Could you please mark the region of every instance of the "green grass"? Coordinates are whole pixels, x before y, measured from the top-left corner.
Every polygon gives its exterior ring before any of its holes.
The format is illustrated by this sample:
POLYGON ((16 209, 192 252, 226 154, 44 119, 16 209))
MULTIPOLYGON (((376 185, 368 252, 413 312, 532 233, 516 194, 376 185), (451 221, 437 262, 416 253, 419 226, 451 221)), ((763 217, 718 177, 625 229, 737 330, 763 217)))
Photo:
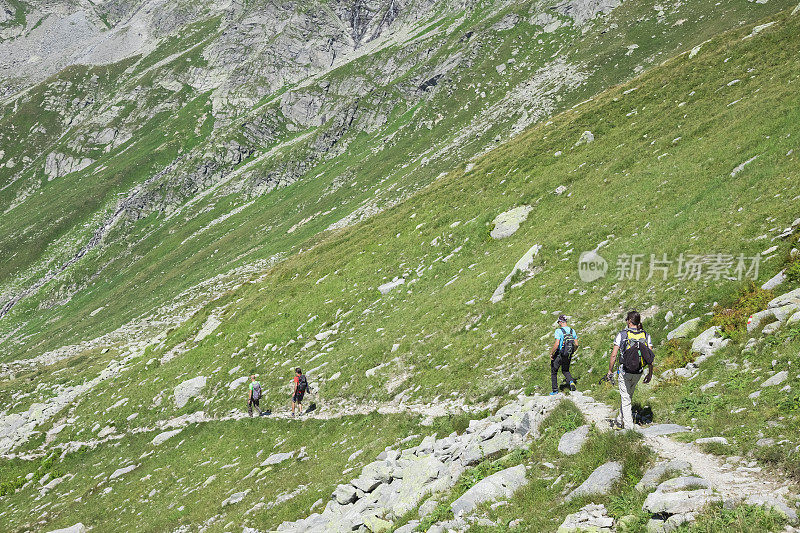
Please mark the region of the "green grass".
MULTIPOLYGON (((280 176, 312 153, 305 143, 287 148, 249 175, 170 219, 157 210, 123 220, 86 259, 21 303, 2 322, 4 363, 102 334, 155 309, 210 276, 281 252, 286 259, 267 271, 240 275, 241 286, 224 290, 185 322, 150 326, 164 335, 114 379, 104 381, 46 424, 19 451, 49 453, 64 442, 93 439, 95 424, 131 431, 200 410, 217 417, 243 407, 243 391, 227 389, 234 378, 256 371, 265 391, 264 405, 283 408, 292 367, 302 365, 328 404, 406 400, 484 402, 516 390, 539 391, 549 388, 546 356, 556 315, 571 314, 582 343, 572 366, 582 388, 613 404, 615 392, 594 385, 606 371, 609 345, 627 307, 650 312, 644 324, 657 343, 657 368, 679 365, 691 357, 686 344, 662 348, 663 337, 678 322, 736 304, 744 284, 725 280, 616 280, 614 259, 620 254, 761 253, 796 216, 796 140, 799 130, 797 18, 781 12, 774 27, 749 40, 750 26, 713 37, 695 57, 679 56, 597 96, 599 89, 624 81, 646 56, 663 57, 754 14, 741 1, 719 8, 722 23, 688 22, 663 42, 645 44, 629 57, 619 48, 633 36, 621 31, 602 39, 599 27, 584 35, 599 48, 580 48, 572 60, 620 61, 559 102, 559 110, 593 95, 593 100, 557 115, 477 159, 468 173, 463 160, 485 146, 479 139, 425 166, 417 157, 432 146, 441 147, 474 116, 476 83, 499 84, 487 49, 510 55, 515 46, 535 70, 558 48, 555 36, 529 51, 521 44, 532 29, 523 22, 508 36, 483 36, 476 58, 475 78, 457 77, 428 100, 391 105, 384 126, 337 137, 336 123, 317 128, 308 139, 346 147, 268 194, 248 196, 247 188, 277 169, 280 176), (535 276, 493 305, 489 296, 532 244, 542 244, 535 276), (356 226, 333 232, 320 231, 374 197, 378 187, 387 199, 410 197, 356 226), (526 202, 535 208, 514 236, 496 242, 488 236, 495 215, 526 202), (577 279, 577 255, 606 241, 599 252, 611 262, 609 275, 589 285, 577 279), (173 386, 199 374, 209 377, 203 396, 176 410, 171 399, 173 386), (194 339, 212 312, 223 323, 201 342, 194 339), (376 287, 405 273, 406 283, 383 297, 376 287), (66 417, 74 421, 46 446, 44 433, 66 417), (573 146, 584 130, 593 131, 595 142, 573 146), (330 328, 338 332, 303 349, 315 335, 330 328), (731 170, 754 155, 760 156, 734 177, 731 170), (178 356, 163 364, 158 360, 177 347, 178 356), (317 216, 290 234, 287 230, 312 215, 317 216), (422 122, 443 116, 430 130, 422 122), (211 225, 241 206, 241 212, 211 225)), ((432 428, 408 417, 372 415, 294 425, 261 420, 193 425, 149 455, 154 429, 56 461, 52 468, 76 475, 34 505, 32 487, 4 497, 1 518, 17 530, 66 526, 79 519, 101 530, 120 530, 140 521, 140 511, 154 518, 144 527, 158 532, 219 517, 210 530, 246 523, 262 529, 308 514, 311 504, 353 476, 343 460, 363 446, 363 462, 406 435, 462 431, 469 417, 438 418, 432 428), (259 450, 297 450, 304 445, 312 458, 299 467, 314 472, 314 485, 289 503, 244 514, 263 497, 267 503, 297 483, 289 465, 273 469, 262 489, 234 508, 220 509, 222 499, 241 488, 259 450), (119 481, 102 481, 127 460, 141 465, 119 481), (46 517, 35 506, 50 502, 46 517)), ((18 287, 17 273, 30 280, 70 253, 117 197, 183 153, 186 173, 204 160, 206 147, 241 136, 242 119, 228 130, 210 123, 211 95, 157 88, 160 71, 142 77, 149 107, 168 102, 175 110, 155 112, 120 151, 100 156, 96 177, 87 172, 43 185, 41 194, 0 220, 2 248, 15 254, 1 266, 4 287, 18 287)), ((797 432, 799 399, 774 387, 754 401, 748 397, 774 369, 786 367, 799 350, 797 331, 788 329, 764 340, 752 355, 741 354, 741 338, 706 363, 690 385, 676 379, 638 388, 636 401, 651 406, 656 420, 691 424, 704 436, 726 436, 731 444, 715 452, 741 455, 797 476, 798 457, 787 443, 760 448, 754 443, 765 436, 780 441, 797 432), (721 383, 701 393, 696 386, 714 380, 721 383)), ((587 501, 563 502, 563 488, 575 486, 608 457, 624 456, 624 481, 603 502, 616 518, 632 514, 642 527, 641 498, 632 488, 650 457, 634 437, 593 432, 583 455, 567 461, 554 450, 560 436, 583 420, 565 403, 543 426, 543 439, 528 451, 476 467, 450 497, 498 468, 516 462, 531 465, 531 484, 508 504, 489 513, 501 524, 523 516, 523 531, 550 531, 587 501), (555 487, 553 475, 545 460, 565 476, 555 487)), ((55 386, 87 382, 126 352, 118 339, 105 355, 98 346, 33 372, 21 372, 0 382, 0 399, 12 414, 55 396, 55 386)), ((15 154, 41 152, 62 135, 54 115, 34 116, 54 84, 32 91, 18 119, 3 110, 7 136, 47 121, 47 137, 15 154)), ((707 523, 771 524, 769 516, 748 511, 709 513, 707 523)), ((780 250, 763 260, 759 283, 776 273, 794 243, 775 240, 780 250)), ((13 483, 40 464, 2 460, 3 483, 13 483)), ((622 22, 652 9, 632 4, 610 18, 622 22)), ((79 82, 90 75, 70 71, 48 83, 79 82)), ((131 103, 121 106, 119 121, 142 116, 131 103)), ((116 89, 119 65, 109 71, 107 92, 116 89)), ((647 21, 631 30, 646 38, 655 23, 647 21)), ((6 190, 8 203, 32 172, 6 190)), ((712 4, 700 2, 684 9, 699 15, 712 4)), ((165 58, 183 46, 175 41, 159 52, 165 58)), ((166 181, 156 204, 177 189, 166 181)), ((185 296, 182 305, 203 302, 200 296, 185 296)), ((260 109, 266 116, 277 105, 271 100, 260 109)), ((457 47, 458 31, 446 45, 457 47)))

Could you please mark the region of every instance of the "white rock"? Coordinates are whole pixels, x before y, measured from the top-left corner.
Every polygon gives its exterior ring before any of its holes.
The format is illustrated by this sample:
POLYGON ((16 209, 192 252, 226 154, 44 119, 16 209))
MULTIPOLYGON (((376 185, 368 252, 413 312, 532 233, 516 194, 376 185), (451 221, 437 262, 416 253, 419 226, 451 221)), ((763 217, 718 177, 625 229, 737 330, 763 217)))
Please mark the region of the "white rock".
POLYGON ((173 391, 174 395, 174 402, 176 407, 179 408, 183 407, 192 398, 199 396, 206 384, 207 380, 206 376, 199 376, 185 381, 174 387, 173 391))
POLYGON ((117 478, 125 474, 130 472, 139 466, 138 464, 133 464, 135 465, 130 465, 126 467, 120 468, 114 471, 108 478, 112 480, 117 478))
POLYGON ((788 379, 788 371, 784 370, 777 373, 762 383, 761 387, 776 386, 781 384, 788 379))
POLYGON ((151 442, 151 444, 157 446, 161 444, 170 438, 176 435, 182 431, 182 429, 177 429, 175 430, 163 432, 155 436, 151 442))
POLYGON ((492 223, 494 228, 489 235, 494 239, 501 239, 506 238, 514 234, 519 228, 521 223, 525 221, 533 208, 528 205, 522 205, 500 214, 496 216, 492 223))

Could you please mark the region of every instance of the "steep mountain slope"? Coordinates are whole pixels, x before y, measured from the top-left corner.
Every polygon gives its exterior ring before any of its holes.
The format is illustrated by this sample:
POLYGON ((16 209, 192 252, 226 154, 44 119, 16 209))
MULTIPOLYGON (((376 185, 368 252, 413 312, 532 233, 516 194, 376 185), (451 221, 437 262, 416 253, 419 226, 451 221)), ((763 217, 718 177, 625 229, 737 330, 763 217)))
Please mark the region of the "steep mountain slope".
MULTIPOLYGON (((645 3, 578 2, 555 5, 522 2, 452 5, 447 2, 383 2, 284 4, 253 2, 194 7, 194 3, 107 3, 82 18, 106 20, 112 28, 99 34, 109 40, 135 22, 147 25, 145 45, 121 47, 133 55, 115 63, 97 60, 95 67, 71 66, 41 84, 29 85, 51 70, 24 69, 31 77, 13 84, 2 108, 0 248, 9 252, 0 269, 0 339, 8 358, 30 357, 117 331, 115 338, 140 338, 152 311, 170 302, 183 303, 185 290, 205 302, 216 275, 240 278, 238 268, 251 273, 311 245, 322 231, 345 227, 400 202, 447 171, 557 111, 581 101, 680 50, 690 49, 718 31, 773 13, 789 3, 705 2, 663 8, 645 3)), ((34 29, 41 16, 16 17, 30 28, 4 44, 22 50, 20 38, 32 43, 53 13, 34 29)), ((47 3, 45 8, 67 13, 88 9, 84 4, 47 3)), ((170 313, 169 323, 177 327, 195 308, 170 313)), ((19 4, 25 13, 46 9, 19 4)))
MULTIPOLYGON (((574 363, 583 390, 605 373, 607 347, 625 308, 640 308, 667 364, 664 334, 685 319, 713 320, 714 302, 731 302, 750 276, 760 284, 778 271, 797 242, 798 161, 798 10, 790 10, 713 38, 624 84, 559 114, 433 182, 404 201, 352 227, 317 233, 330 219, 300 225, 271 250, 296 250, 279 262, 250 264, 195 289, 120 333, 44 355, 36 347, 110 328, 171 293, 149 293, 160 286, 178 290, 205 274, 186 269, 216 269, 214 256, 257 247, 266 220, 257 213, 316 202, 320 189, 293 187, 271 192, 225 220, 211 224, 240 205, 227 196, 196 220, 177 213, 173 229, 163 223, 167 215, 144 217, 131 226, 144 237, 139 245, 123 246, 125 227, 111 228, 104 253, 121 255, 84 293, 55 308, 22 299, 2 321, 10 331, 0 392, 6 406, 2 420, 3 519, 15 530, 53 528, 81 521, 103 531, 142 527, 149 530, 268 528, 300 518, 387 446, 417 445, 425 434, 449 435, 521 392, 547 388, 545 355, 555 314, 570 313, 583 345, 574 363), (318 391, 319 417, 304 421, 242 419, 243 377, 256 371, 266 392, 263 403, 283 414, 286 382, 297 364, 304 366, 318 391), (581 282, 576 264, 581 251, 595 250, 610 263, 607 276, 581 282), (759 273, 710 270, 717 255, 759 257, 759 273), (528 205, 517 230, 501 240, 491 236, 495 216, 528 205), (677 273, 679 254, 708 256, 698 276, 677 273), (650 254, 675 260, 665 275, 647 276, 650 254), (646 254, 639 278, 622 275, 631 254, 646 254), (291 461, 258 467, 271 453, 295 452, 291 461), (202 240, 203 246, 194 259, 185 248, 202 240)), ((751 453, 756 439, 771 438, 751 464, 777 465, 796 477, 796 397, 783 404, 774 388, 744 416, 740 410, 771 372, 790 366, 798 349, 795 329, 773 330, 755 347, 740 336, 701 366, 700 379, 735 383, 735 393, 715 396, 713 385, 698 394, 693 382, 674 377, 645 390, 657 421, 691 423, 705 436, 727 435, 729 442, 715 453, 751 453)), ((564 502, 562 488, 541 490, 542 479, 507 510, 498 507, 492 519, 521 519, 522 530, 537 531, 586 502, 564 502)), ((631 492, 650 456, 640 450, 626 467, 625 497, 614 500, 616 516, 641 511, 641 500, 631 492)), ((640 446, 624 437, 600 436, 594 454, 569 467, 570 484, 604 461, 600 451, 640 446)), ((547 461, 534 448, 517 461, 547 461)), ((214 196, 210 194, 189 206, 193 211, 214 196)), ((596 397, 613 401, 611 393, 598 388, 596 397)), ((769 529, 783 527, 783 521, 769 517, 769 529)), ((142 142, 163 143, 152 131, 142 142)), ((91 273, 82 260, 69 268, 91 273)), ((798 378, 787 372, 790 393, 798 378)), ((542 450, 554 445, 552 431, 542 450)), ((780 293, 796 286, 788 280, 780 293)))

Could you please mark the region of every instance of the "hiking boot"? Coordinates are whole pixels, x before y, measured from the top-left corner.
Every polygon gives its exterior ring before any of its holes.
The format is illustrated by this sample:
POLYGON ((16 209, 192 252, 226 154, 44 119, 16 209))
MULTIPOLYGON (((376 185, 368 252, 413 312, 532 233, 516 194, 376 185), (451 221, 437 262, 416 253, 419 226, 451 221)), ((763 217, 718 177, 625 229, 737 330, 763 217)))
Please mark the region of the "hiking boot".
POLYGON ((569 387, 570 391, 577 391, 576 386, 574 381, 572 381, 569 383, 569 387))

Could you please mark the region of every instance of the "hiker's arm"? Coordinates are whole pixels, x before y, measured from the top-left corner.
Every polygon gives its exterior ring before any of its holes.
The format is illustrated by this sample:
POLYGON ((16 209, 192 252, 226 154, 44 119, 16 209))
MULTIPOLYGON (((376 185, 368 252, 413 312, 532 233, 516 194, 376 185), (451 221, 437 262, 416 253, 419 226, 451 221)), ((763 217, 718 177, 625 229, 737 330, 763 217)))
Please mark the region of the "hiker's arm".
POLYGON ((559 340, 557 338, 554 342, 553 346, 551 348, 550 352, 550 356, 551 360, 553 359, 556 352, 558 348, 559 344, 559 340))
POLYGON ((653 372, 653 364, 651 363, 648 367, 648 372, 643 381, 646 384, 650 382, 652 378, 653 372))
POLYGON ((612 349, 612 350, 609 363, 609 368, 608 375, 612 375, 617 355, 619 350, 619 346, 615 345, 614 345, 612 349))

